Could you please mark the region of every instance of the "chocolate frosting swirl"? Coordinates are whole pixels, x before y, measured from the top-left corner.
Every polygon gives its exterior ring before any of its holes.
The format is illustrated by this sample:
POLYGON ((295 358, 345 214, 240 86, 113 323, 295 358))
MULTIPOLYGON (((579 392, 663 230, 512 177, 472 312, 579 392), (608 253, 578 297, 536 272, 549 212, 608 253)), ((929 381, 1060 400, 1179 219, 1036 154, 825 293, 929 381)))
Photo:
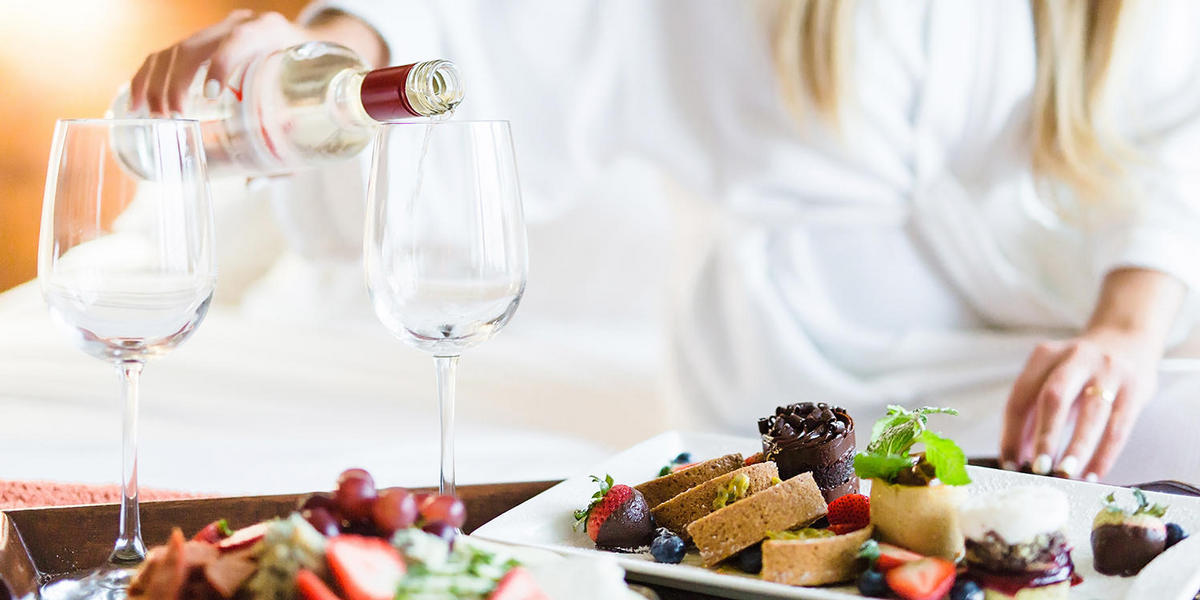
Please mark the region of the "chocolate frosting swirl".
POLYGON ((853 420, 843 408, 830 406, 825 403, 802 402, 784 407, 778 407, 773 415, 758 420, 758 426, 765 445, 771 445, 778 449, 809 448, 823 445, 853 433, 853 420))

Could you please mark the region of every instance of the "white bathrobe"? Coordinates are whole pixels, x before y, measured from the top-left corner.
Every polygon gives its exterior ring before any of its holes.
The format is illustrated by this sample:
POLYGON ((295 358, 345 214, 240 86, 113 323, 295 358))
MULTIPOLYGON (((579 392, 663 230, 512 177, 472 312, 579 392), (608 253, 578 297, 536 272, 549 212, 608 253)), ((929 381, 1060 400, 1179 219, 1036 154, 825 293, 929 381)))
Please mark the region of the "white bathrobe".
MULTIPOLYGON (((851 86, 839 131, 814 116, 800 123, 787 112, 775 79, 768 31, 774 3, 719 0, 442 0, 436 1, 332 0, 311 5, 301 19, 329 7, 359 15, 382 35, 396 64, 440 57, 458 62, 468 87, 458 118, 509 118, 513 123, 529 215, 544 227, 595 198, 590 192, 633 156, 660 175, 661 187, 646 187, 648 208, 669 198, 673 262, 667 279, 668 366, 680 424, 747 432, 776 405, 808 400, 844 404, 865 428, 891 403, 952 405, 964 414, 934 423, 975 455, 995 455, 1002 407, 1009 386, 1036 340, 1069 335, 1085 323, 1107 271, 1127 265, 1161 270, 1200 290, 1200 9, 1200 2, 1147 2, 1130 23, 1126 60, 1114 67, 1117 127, 1140 153, 1129 179, 1138 196, 1126 206, 1092 210, 1085 225, 1068 193, 1053 202, 1035 189, 1028 138, 1035 55, 1029 3, 1018 0, 861 0, 855 20, 851 86)), ((1200 480, 1200 458, 1191 432, 1200 410, 1165 379, 1164 392, 1147 410, 1112 480, 1170 477, 1200 480)), ((279 206, 290 237, 315 256, 328 249, 357 247, 359 209, 340 195, 310 193, 321 184, 297 183, 279 206), (349 214, 340 233, 329 226, 328 214, 349 214)), ((589 256, 551 257, 587 273, 589 256)), ((309 174, 331 186, 346 185, 343 175, 309 174)), ((1179 337, 1190 327, 1191 300, 1177 325, 1179 337)))

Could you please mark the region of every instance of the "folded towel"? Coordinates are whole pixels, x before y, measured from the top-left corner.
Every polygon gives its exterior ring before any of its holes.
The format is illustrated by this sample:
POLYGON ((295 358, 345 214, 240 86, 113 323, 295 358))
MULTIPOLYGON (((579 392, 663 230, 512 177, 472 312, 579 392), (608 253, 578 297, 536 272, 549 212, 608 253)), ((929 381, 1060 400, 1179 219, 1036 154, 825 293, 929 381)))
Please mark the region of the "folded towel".
MULTIPOLYGON (((121 493, 119 485, 78 484, 41 481, 18 481, 0 480, 0 510, 23 508, 73 505, 114 503, 119 502, 121 493)), ((139 490, 139 500, 163 500, 197 498, 209 496, 205 494, 143 488, 139 490)))

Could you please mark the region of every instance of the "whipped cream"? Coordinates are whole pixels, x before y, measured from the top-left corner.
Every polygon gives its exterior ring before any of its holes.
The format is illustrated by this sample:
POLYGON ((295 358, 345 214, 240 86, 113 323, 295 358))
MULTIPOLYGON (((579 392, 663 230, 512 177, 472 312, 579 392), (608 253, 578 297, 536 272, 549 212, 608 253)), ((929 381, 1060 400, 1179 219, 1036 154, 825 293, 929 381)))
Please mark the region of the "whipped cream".
POLYGON ((1066 495, 1058 489, 1045 486, 1023 486, 1001 490, 970 498, 959 507, 960 525, 964 536, 969 539, 982 540, 989 531, 993 531, 1011 545, 1032 541, 1037 535, 1061 530, 1065 526, 1069 513, 1069 504, 1066 495))

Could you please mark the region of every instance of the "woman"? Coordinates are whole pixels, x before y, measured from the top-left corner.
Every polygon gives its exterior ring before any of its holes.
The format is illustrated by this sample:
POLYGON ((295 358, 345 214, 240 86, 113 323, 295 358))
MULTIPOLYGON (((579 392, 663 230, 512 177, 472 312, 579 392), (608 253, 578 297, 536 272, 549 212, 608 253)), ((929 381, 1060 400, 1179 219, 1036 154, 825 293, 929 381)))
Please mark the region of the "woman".
MULTIPOLYGON (((1200 8, 1186 1, 1143 4, 1119 0, 912 2, 817 0, 745 3, 623 0, 587 3, 469 1, 396 3, 339 0, 315 3, 293 25, 276 16, 241 13, 147 59, 133 82, 134 98, 159 114, 179 110, 182 91, 204 60, 219 83, 242 59, 308 38, 344 42, 377 65, 446 56, 463 66, 472 87, 462 113, 482 110, 543 134, 518 138, 528 196, 564 198, 581 192, 616 158, 637 155, 661 171, 678 198, 683 231, 672 305, 672 363, 682 415, 746 432, 775 405, 811 399, 841 403, 867 423, 892 402, 952 405, 964 414, 945 428, 972 454, 994 453, 997 439, 1003 466, 1121 481, 1155 476, 1200 479, 1200 461, 1187 434, 1200 409, 1175 394, 1156 394, 1159 358, 1191 328, 1189 293, 1200 284, 1200 189, 1192 162, 1200 143, 1200 49, 1190 30, 1200 8)), ((334 198, 313 198, 328 211, 352 210, 334 198)), ((300 237, 318 239, 329 234, 314 225, 300 237)))

